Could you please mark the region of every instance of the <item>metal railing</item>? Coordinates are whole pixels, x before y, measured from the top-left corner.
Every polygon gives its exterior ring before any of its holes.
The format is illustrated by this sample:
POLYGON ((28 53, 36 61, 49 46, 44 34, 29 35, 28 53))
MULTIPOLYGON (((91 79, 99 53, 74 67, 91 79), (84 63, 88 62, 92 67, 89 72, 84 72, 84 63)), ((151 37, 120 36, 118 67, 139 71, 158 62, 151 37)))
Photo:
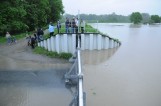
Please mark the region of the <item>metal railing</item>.
MULTIPOLYGON (((75 56, 73 56, 74 63, 73 64, 70 70, 65 75, 65 81, 67 85, 71 86, 75 86, 76 88, 76 93, 75 91, 73 99, 69 105, 70 106, 85 106, 85 97, 86 99, 85 95, 86 96, 84 92, 83 91, 83 77, 81 65, 81 58, 80 53, 81 55, 80 46, 80 41, 79 37, 78 37, 77 41, 78 40, 77 44, 78 42, 77 46, 78 44, 77 50, 75 56)), ((79 36, 79 35, 78 33, 77 36, 79 36)))

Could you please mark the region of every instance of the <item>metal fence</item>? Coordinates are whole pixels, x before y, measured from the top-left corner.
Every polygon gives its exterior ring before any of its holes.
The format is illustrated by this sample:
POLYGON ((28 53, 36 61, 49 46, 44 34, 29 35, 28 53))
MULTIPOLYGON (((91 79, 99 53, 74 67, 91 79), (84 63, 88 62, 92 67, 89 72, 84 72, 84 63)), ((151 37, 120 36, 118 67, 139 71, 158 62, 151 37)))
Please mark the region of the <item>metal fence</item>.
POLYGON ((85 106, 86 95, 83 91, 83 77, 81 65, 81 59, 80 52, 81 54, 80 47, 80 41, 81 40, 77 39, 79 41, 77 42, 78 44, 77 50, 74 57, 73 55, 73 58, 72 58, 74 62, 70 70, 65 75, 65 81, 68 86, 75 86, 76 89, 74 94, 73 99, 69 105, 70 106, 85 106))

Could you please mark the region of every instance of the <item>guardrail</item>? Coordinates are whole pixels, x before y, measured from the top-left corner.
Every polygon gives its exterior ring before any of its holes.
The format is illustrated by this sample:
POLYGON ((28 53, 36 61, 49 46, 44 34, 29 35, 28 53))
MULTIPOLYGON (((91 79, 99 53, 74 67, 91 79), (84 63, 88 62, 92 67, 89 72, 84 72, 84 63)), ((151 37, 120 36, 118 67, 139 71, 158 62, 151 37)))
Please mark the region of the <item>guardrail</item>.
POLYGON ((71 86, 75 85, 76 87, 76 91, 73 99, 69 105, 70 106, 85 106, 86 102, 85 104, 86 97, 85 93, 83 91, 83 77, 81 65, 81 58, 80 53, 81 55, 80 46, 80 39, 76 39, 78 40, 77 42, 78 48, 77 46, 76 56, 73 57, 74 61, 74 63, 72 67, 71 68, 68 73, 65 74, 65 80, 66 84, 71 86))

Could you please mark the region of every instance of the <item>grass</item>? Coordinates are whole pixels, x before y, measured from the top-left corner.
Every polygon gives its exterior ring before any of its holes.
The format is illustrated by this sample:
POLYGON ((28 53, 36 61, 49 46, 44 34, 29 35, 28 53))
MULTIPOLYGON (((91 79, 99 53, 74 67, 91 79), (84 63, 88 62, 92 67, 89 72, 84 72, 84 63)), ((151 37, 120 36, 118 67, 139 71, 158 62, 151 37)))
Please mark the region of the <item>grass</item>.
POLYGON ((52 58, 57 58, 68 59, 72 57, 72 54, 70 53, 62 53, 58 54, 57 52, 48 51, 45 49, 41 47, 37 47, 32 51, 37 54, 45 55, 52 58))
POLYGON ((6 41, 6 38, 4 37, 0 37, 0 44, 3 43, 7 42, 6 41))
POLYGON ((91 25, 86 24, 85 28, 87 33, 98 33, 99 31, 91 26, 91 25))

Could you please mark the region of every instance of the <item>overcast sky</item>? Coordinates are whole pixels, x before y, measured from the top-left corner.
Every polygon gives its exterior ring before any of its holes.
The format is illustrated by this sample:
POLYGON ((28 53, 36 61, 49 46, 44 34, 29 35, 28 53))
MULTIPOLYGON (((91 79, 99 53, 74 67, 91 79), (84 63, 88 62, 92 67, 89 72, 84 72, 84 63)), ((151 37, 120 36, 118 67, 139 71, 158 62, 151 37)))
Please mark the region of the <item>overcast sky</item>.
POLYGON ((79 10, 81 15, 82 13, 89 14, 98 14, 96 15, 105 14, 110 14, 114 12, 117 14, 124 15, 129 15, 133 12, 149 13, 151 15, 160 15, 161 17, 161 0, 62 0, 64 7, 65 13, 73 14, 74 15, 78 14, 78 12, 79 10))

